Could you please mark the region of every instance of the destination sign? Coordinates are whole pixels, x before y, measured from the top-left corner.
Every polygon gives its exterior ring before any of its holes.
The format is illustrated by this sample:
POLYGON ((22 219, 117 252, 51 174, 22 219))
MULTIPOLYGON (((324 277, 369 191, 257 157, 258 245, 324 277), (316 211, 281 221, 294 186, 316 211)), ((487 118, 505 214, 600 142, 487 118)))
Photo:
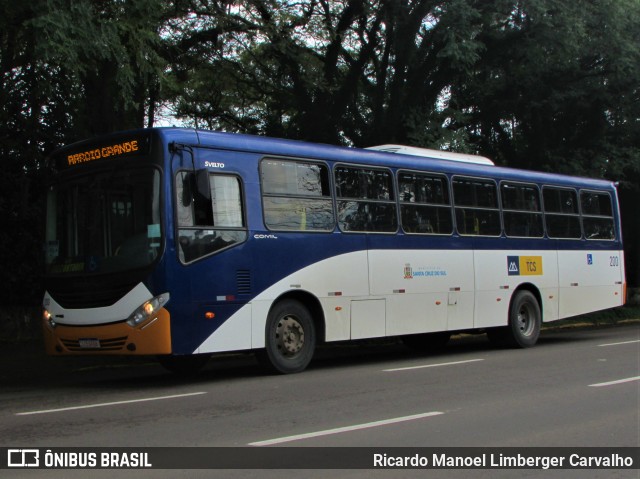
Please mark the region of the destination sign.
POLYGON ((80 143, 63 148, 54 154, 55 163, 58 168, 63 169, 76 167, 99 160, 105 160, 121 158, 129 156, 143 155, 148 153, 150 149, 150 134, 139 132, 137 133, 128 133, 113 135, 100 139, 80 143))
POLYGON ((103 158, 107 158, 116 156, 120 156, 139 151, 140 146, 137 139, 107 146, 101 148, 88 150, 78 153, 67 155, 67 161, 69 166, 78 164, 103 158))

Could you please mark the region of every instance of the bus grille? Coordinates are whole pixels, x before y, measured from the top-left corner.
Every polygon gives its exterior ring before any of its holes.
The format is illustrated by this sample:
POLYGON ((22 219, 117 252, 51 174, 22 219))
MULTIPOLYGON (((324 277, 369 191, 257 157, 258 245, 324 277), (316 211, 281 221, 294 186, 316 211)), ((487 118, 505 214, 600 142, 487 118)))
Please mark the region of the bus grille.
POLYGON ((61 338, 61 341, 66 348, 70 351, 116 351, 124 349, 128 337, 123 337, 99 339, 99 347, 93 348, 89 348, 80 346, 80 339, 65 339, 61 338))
POLYGON ((238 270, 236 274, 237 284, 237 290, 238 294, 251 294, 251 274, 249 270, 238 270))

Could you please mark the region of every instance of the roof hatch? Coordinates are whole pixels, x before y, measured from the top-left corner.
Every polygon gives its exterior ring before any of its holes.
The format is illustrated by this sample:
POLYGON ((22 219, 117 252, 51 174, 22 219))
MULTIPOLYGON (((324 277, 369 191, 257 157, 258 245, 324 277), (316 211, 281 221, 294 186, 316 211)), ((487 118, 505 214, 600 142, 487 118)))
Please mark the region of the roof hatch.
POLYGON ((365 149, 408 155, 430 158, 478 164, 489 165, 494 165, 493 161, 485 157, 476 155, 457 153, 409 146, 390 144, 374 146, 365 149))

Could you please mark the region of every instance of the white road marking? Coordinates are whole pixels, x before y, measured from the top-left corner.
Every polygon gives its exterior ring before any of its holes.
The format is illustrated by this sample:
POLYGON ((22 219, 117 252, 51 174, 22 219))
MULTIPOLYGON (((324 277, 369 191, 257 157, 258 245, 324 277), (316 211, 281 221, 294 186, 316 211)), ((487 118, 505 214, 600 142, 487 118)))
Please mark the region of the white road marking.
POLYGON ((470 363, 484 361, 484 359, 471 359, 473 360, 458 361, 454 362, 440 363, 435 364, 423 365, 408 367, 389 369, 382 370, 385 372, 391 372, 411 370, 417 369, 437 367, 444 366, 456 365, 470 363))
POLYGON ((190 393, 166 396, 119 401, 104 403, 93 404, 69 407, 54 409, 32 411, 16 413, 17 416, 21 416, 41 414, 51 413, 75 410, 111 406, 135 403, 153 401, 186 397, 206 394, 206 392, 193 392, 195 393, 190 393))
POLYGON ((634 341, 629 341, 614 343, 602 344, 597 347, 600 347, 614 346, 623 345, 636 343, 640 343, 640 340, 632 340, 634 341))
POLYGON ((621 384, 640 380, 640 376, 636 376, 636 377, 629 378, 612 381, 602 383, 592 384, 588 386, 590 387, 604 387, 608 386, 621 384))
POLYGON ((308 433, 296 435, 249 443, 248 446, 266 446, 278 444, 300 440, 342 433, 383 426, 402 422, 411 421, 444 414, 443 412, 434 411, 415 415, 401 417, 355 425, 308 433))

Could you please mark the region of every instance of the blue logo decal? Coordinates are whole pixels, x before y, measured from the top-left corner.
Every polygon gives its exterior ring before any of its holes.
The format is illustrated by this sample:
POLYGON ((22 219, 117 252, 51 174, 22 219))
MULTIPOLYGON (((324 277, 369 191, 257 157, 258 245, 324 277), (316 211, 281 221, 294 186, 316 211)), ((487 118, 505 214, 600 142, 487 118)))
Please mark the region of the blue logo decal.
POLYGON ((509 276, 516 275, 520 275, 520 260, 519 256, 507 256, 508 274, 509 276))

